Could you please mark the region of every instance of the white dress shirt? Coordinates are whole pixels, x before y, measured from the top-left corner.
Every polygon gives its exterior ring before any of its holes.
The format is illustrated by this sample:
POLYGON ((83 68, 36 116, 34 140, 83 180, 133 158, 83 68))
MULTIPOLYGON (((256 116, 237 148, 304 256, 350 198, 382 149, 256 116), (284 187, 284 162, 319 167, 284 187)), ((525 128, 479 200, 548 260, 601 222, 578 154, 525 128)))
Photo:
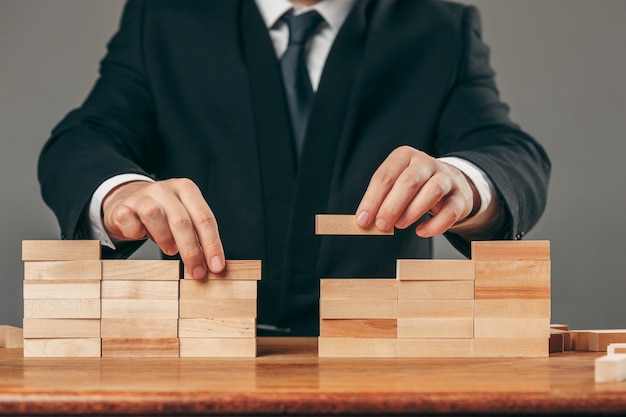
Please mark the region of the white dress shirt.
MULTIPOLYGON (((268 29, 277 57, 280 58, 287 48, 289 33, 288 25, 280 19, 287 11, 294 9, 294 14, 300 14, 315 10, 324 18, 324 22, 312 36, 306 46, 306 52, 307 66, 313 90, 317 90, 328 54, 340 29, 351 10, 356 0, 322 0, 310 6, 293 5, 290 0, 255 0, 261 15, 268 29)), ((110 238, 104 227, 101 214, 102 201, 111 190, 124 183, 138 180, 153 181, 151 178, 135 174, 123 174, 111 178, 102 183, 94 193, 89 208, 89 222, 91 237, 97 240, 101 240, 102 244, 115 249, 115 244, 110 238)), ((467 160, 455 157, 445 157, 438 160, 454 166, 460 170, 472 180, 479 194, 481 203, 478 213, 485 211, 493 198, 494 192, 491 182, 482 170, 467 160)))

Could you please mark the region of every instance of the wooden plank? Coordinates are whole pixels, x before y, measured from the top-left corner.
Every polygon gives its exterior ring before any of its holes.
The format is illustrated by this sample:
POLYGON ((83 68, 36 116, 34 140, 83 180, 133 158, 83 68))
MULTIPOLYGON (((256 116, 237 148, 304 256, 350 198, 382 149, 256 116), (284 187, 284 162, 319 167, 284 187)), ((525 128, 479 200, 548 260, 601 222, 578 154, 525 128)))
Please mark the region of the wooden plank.
POLYGON ((38 338, 67 338, 71 339, 76 338, 100 338, 100 319, 40 319, 26 318, 23 320, 24 332, 24 337, 33 339, 38 338))
POLYGON ((378 300, 383 299, 396 300, 398 295, 397 289, 398 282, 394 279, 346 279, 320 279, 320 298, 329 299, 374 299, 378 300))
POLYGON ((550 318, 551 314, 551 299, 479 299, 475 301, 475 317, 480 318, 550 318))
POLYGON ((474 338, 504 338, 519 339, 523 338, 536 339, 543 338, 548 346, 548 341, 550 336, 549 319, 474 319, 474 338))
POLYGON ((333 214, 317 214, 315 217, 315 234, 318 235, 394 235, 394 229, 392 228, 387 231, 382 231, 374 226, 366 229, 357 225, 355 215, 333 214))
POLYGON ((549 338, 474 338, 474 357, 509 357, 532 358, 547 358, 549 355, 549 338))
POLYGON ((474 319, 474 300, 399 300, 398 303, 397 317, 400 318, 465 318, 474 319))
POLYGON ((178 322, 178 334, 180 338, 252 338, 256 337, 256 318, 217 318, 213 319, 199 318, 197 319, 180 319, 178 322))
POLYGON ((184 279, 180 281, 180 299, 219 299, 230 298, 253 299, 257 299, 257 281, 231 280, 220 280, 210 279, 206 280, 184 279))
POLYGON ((607 346, 612 343, 626 343, 626 329, 599 329, 597 330, 593 330, 589 332, 589 350, 597 352, 603 352, 607 350, 607 346))
POLYGON ((180 357, 208 357, 231 358, 255 358, 257 353, 256 346, 256 338, 180 338, 180 357))
POLYGON ((318 355, 320 358, 339 357, 347 358, 352 357, 396 357, 396 349, 397 339, 379 338, 334 338, 318 337, 318 355))
POLYGON ((184 299, 180 300, 180 311, 179 318, 183 319, 194 318, 256 318, 257 310, 257 304, 256 299, 231 299, 214 299, 209 301, 202 299, 184 299))
POLYGON ((544 240, 538 240, 536 241, 474 241, 471 245, 471 251, 472 259, 476 261, 493 261, 497 260, 512 261, 545 261, 550 260, 550 241, 544 240))
POLYGON ((474 300, 474 280, 466 280, 464 281, 398 281, 398 300, 474 300))
POLYGON ((102 357, 128 357, 179 357, 179 339, 175 338, 134 338, 132 339, 102 338, 102 357))
POLYGON ((397 338, 397 319, 322 319, 320 322, 320 337, 357 338, 397 338))
POLYGON ((147 338, 166 339, 178 337, 178 319, 172 318, 159 319, 155 318, 103 318, 100 323, 101 327, 101 337, 110 339, 115 338, 131 339, 136 338, 147 338))
POLYGON ((565 324, 551 324, 550 327, 552 329, 556 329, 560 330, 569 331, 569 325, 565 324))
POLYGON ((393 319, 397 318, 398 304, 397 300, 391 300, 387 299, 377 300, 373 302, 372 299, 325 299, 320 299, 320 319, 393 319))
MULTIPOLYGON (((234 280, 257 281, 262 279, 262 260, 226 260, 224 272, 218 274, 208 271, 206 276, 202 280, 234 280)), ((184 274, 184 278, 190 280, 194 279, 185 268, 184 274)))
POLYGON ((178 319, 178 300, 130 300, 102 299, 102 318, 147 318, 178 319))
POLYGON ((462 358, 473 357, 473 339, 464 338, 458 339, 424 339, 420 338, 416 339, 403 338, 397 340, 397 348, 396 357, 441 357, 454 358, 452 357, 462 358))
POLYGON ((178 281, 180 278, 180 261, 174 260, 102 260, 102 280, 122 280, 139 281, 143 280, 148 281, 178 281))
POLYGON ((419 339, 420 338, 447 339, 454 339, 473 338, 474 330, 474 322, 472 318, 456 319, 435 319, 425 318, 412 319, 398 318, 398 328, 397 333, 399 338, 419 339))
POLYGON ((24 281, 23 286, 23 295, 24 299, 38 300, 51 299, 49 300, 78 299, 100 299, 100 280, 95 281, 24 281))
POLYGON ((102 292, 101 297, 104 299, 137 299, 160 300, 179 300, 179 281, 120 281, 106 280, 101 282, 101 288, 102 292))
POLYGON ((75 358, 84 357, 101 357, 101 339, 97 338, 78 338, 76 339, 54 338, 52 339, 24 339, 24 358, 43 357, 54 358, 71 357, 75 358))
POLYGON ((446 281, 444 280, 455 281, 474 280, 474 262, 470 260, 441 260, 419 259, 398 259, 396 265, 396 276, 398 280, 417 281, 446 281))
POLYGON ((476 261, 476 270, 475 296, 477 300, 482 299, 550 299, 550 261, 476 261))
POLYGON ((52 319, 57 318, 96 319, 100 318, 100 309, 101 299, 89 299, 83 300, 79 299, 59 300, 54 300, 24 300, 24 318, 39 318, 43 319, 48 318, 52 319))
POLYGON ((596 383, 605 383, 609 382, 618 383, 626 380, 626 355, 620 355, 606 355, 596 359, 594 365, 594 378, 596 383))
POLYGON ((19 348, 23 347, 23 330, 17 327, 6 325, 0 325, 0 348, 19 348))
POLYGON ((102 269, 101 261, 97 260, 80 260, 78 261, 50 261, 28 262, 24 262, 24 280, 34 280, 38 281, 45 280, 76 281, 101 281, 102 269))
POLYGON ((99 260, 101 257, 101 243, 97 240, 22 240, 22 261, 56 261, 79 260, 99 260))

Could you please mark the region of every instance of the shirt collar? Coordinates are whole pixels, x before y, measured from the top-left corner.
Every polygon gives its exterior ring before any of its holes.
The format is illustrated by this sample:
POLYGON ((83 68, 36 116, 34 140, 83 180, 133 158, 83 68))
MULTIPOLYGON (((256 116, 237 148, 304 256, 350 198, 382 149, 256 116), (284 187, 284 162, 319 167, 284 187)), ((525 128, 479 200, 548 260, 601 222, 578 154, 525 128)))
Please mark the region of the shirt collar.
POLYGON ((315 10, 322 16, 333 31, 337 33, 352 9, 356 0, 322 0, 311 6, 295 6, 288 0, 255 0, 262 17, 268 29, 273 27, 280 18, 289 10, 295 7, 298 12, 305 12, 311 10, 315 10))

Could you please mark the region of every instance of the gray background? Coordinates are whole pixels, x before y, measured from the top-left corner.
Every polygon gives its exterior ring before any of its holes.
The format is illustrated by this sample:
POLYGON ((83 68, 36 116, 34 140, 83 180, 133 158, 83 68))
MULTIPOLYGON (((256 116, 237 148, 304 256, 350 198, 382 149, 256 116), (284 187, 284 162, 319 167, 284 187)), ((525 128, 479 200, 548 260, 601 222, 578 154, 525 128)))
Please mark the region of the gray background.
MULTIPOLYGON (((502 97, 512 106, 512 117, 544 144, 554 164, 548 207, 540 223, 527 237, 531 239, 550 239, 552 247, 552 322, 566 323, 577 329, 626 328, 626 256, 623 252, 626 227, 623 212, 626 205, 626 178, 624 167, 626 150, 626 0, 473 0, 483 15, 484 38, 491 46, 502 97)), ((0 324, 20 325, 22 314, 22 281, 21 239, 56 239, 59 235, 56 220, 41 200, 35 171, 37 155, 52 128, 68 110, 80 104, 96 78, 98 63, 105 51, 105 44, 117 28, 123 0, 0 0, 0 126, 1 130, 0 183, 2 233, 0 237, 0 324)), ((459 257, 442 238, 436 241, 436 257, 445 259, 459 257)), ((136 256, 146 259, 156 256, 154 246, 148 247, 136 256)))

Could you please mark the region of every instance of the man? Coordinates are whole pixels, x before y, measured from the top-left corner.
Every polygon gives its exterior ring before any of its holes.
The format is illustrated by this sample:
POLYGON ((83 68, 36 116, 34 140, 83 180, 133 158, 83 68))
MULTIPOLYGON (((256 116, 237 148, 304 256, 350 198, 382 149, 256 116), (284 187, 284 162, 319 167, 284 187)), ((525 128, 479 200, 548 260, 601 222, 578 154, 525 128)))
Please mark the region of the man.
POLYGON ((127 257, 145 238, 152 238, 167 256, 179 255, 193 278, 204 277, 208 269, 219 273, 224 267, 224 259, 263 259, 263 279, 259 285, 259 324, 292 335, 317 335, 320 277, 394 277, 395 259, 431 257, 431 236, 443 233, 461 251, 468 255, 470 239, 520 239, 536 222, 544 209, 550 165, 543 148, 508 119, 508 107, 500 101, 488 61, 488 49, 482 42, 476 9, 439 1, 363 0, 288 1, 284 0, 158 1, 130 0, 126 7, 120 29, 111 42, 97 83, 82 107, 70 113, 54 130, 40 157, 39 174, 43 196, 59 219, 64 239, 98 238, 104 242, 106 256, 127 257), (355 213, 360 227, 398 228, 395 237, 315 237, 312 229, 316 213, 355 213), (311 96, 305 100, 293 95, 287 61, 303 53, 311 96), (289 37, 300 30, 290 16, 302 16, 312 11, 314 25, 296 54, 298 43, 289 37))

